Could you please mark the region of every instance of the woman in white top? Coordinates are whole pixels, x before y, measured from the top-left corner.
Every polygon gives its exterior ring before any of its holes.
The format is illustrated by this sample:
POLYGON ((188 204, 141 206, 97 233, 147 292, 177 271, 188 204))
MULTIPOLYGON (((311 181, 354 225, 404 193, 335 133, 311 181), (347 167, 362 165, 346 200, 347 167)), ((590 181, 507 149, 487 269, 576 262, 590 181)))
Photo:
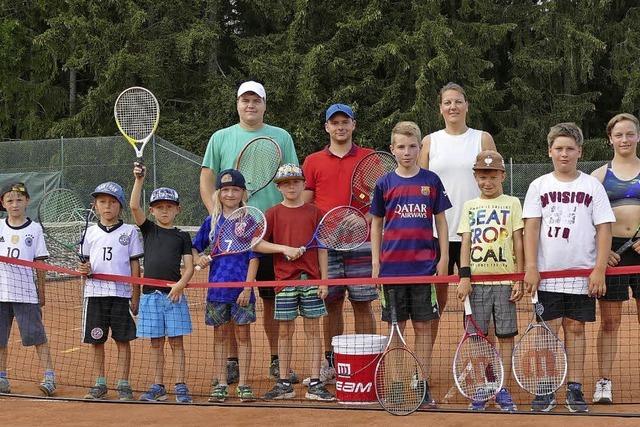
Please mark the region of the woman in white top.
MULTIPOLYGON (((452 204, 452 208, 445 211, 449 232, 449 236, 442 236, 438 238, 448 238, 449 244, 449 274, 454 274, 454 265, 459 265, 461 237, 456 233, 461 215, 464 202, 479 196, 480 192, 474 178, 472 168, 478 153, 484 150, 497 150, 493 138, 489 133, 467 127, 466 119, 469 106, 464 89, 458 84, 450 82, 441 88, 439 93, 440 103, 440 112, 444 118, 445 128, 424 137, 422 141, 422 147, 419 159, 419 165, 436 173, 440 178, 452 204)), ((447 302, 448 286, 436 286, 438 305, 442 314, 447 302)))

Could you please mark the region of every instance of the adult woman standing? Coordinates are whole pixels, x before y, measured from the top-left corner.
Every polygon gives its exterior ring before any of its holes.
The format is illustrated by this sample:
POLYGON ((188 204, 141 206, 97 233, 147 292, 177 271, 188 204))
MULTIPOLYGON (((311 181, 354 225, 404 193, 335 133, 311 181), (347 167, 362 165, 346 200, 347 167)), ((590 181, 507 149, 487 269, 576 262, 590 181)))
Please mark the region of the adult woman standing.
MULTIPOLYGON (((439 238, 448 238, 449 246, 448 274, 453 274, 455 265, 459 264, 461 241, 457 231, 464 202, 479 196, 480 192, 474 178, 472 168, 479 152, 485 150, 497 150, 492 137, 489 133, 467 127, 466 121, 469 105, 464 89, 458 84, 450 82, 441 88, 439 94, 440 102, 439 107, 445 123, 445 128, 425 136, 422 141, 422 148, 419 159, 419 165, 436 173, 443 183, 453 207, 445 212, 450 236, 439 236, 439 238)), ((436 286, 438 305, 442 314, 447 302, 448 286, 436 286)))
MULTIPOLYGON (((630 114, 622 113, 613 117, 608 123, 606 128, 609 141, 614 151, 614 155, 611 161, 594 171, 592 175, 601 181, 607 193, 617 221, 612 226, 613 241, 608 263, 611 266, 640 265, 640 242, 636 242, 632 247, 619 255, 615 251, 633 236, 640 223, 640 159, 637 154, 637 148, 640 137, 640 123, 636 117, 630 114)), ((613 364, 616 358, 618 343, 618 332, 621 322, 622 302, 629 299, 629 286, 636 301, 640 322, 640 275, 606 277, 607 293, 599 300, 601 319, 597 340, 599 379, 596 384, 593 403, 613 403, 611 377, 613 364)))

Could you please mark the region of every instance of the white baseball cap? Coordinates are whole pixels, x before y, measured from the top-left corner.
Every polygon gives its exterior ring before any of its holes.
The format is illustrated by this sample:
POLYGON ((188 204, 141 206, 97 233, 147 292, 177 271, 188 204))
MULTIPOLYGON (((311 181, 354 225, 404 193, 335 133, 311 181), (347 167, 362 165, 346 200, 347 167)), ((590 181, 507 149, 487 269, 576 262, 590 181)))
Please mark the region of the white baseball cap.
POLYGON ((237 98, 247 92, 252 92, 256 94, 265 100, 266 100, 266 93, 265 89, 263 85, 257 82, 253 81, 246 81, 239 86, 237 94, 237 98))

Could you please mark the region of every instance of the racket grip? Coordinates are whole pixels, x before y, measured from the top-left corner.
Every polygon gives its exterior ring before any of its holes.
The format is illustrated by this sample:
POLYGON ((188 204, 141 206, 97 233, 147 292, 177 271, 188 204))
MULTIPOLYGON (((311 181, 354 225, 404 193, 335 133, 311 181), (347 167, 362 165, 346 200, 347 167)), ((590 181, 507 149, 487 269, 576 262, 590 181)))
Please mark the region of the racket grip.
MULTIPOLYGON (((195 267, 196 272, 197 271, 201 271, 202 269, 202 268, 198 263, 195 267)), ((208 260, 209 264, 212 260, 211 256, 209 255, 207 255, 208 260)))
MULTIPOLYGON (((300 256, 306 252, 306 247, 304 246, 302 246, 298 249, 301 251, 301 255, 300 256)), ((289 261, 293 260, 289 257, 285 255, 285 258, 289 261)))
POLYGON ((142 169, 142 172, 140 173, 136 173, 136 176, 139 177, 144 177, 145 173, 145 168, 141 158, 138 158, 134 163, 134 167, 138 167, 142 169))

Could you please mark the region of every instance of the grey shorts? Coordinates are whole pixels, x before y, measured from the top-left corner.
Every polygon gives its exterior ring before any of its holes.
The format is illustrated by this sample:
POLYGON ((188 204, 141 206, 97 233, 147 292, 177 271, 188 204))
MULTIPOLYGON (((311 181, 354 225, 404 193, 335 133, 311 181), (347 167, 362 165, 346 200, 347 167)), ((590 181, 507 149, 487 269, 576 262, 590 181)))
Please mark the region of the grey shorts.
POLYGON ((39 304, 29 303, 5 302, 0 302, 0 347, 7 347, 14 316, 18 325, 21 337, 22 343, 25 346, 41 345, 47 342, 47 338, 42 319, 42 313, 39 304))
MULTIPOLYGON (((340 251, 328 250, 328 279, 347 278, 371 278, 371 244, 367 242, 360 247, 351 251, 340 251)), ((368 302, 377 299, 378 295, 374 285, 346 285, 329 286, 329 293, 325 302, 330 303, 344 299, 346 291, 348 291, 348 297, 351 301, 358 302, 368 302)))
POLYGON ((478 326, 485 335, 488 333, 489 325, 492 318, 495 326, 495 335, 499 338, 508 338, 518 335, 517 322, 516 304, 509 300, 512 289, 511 285, 488 285, 474 284, 470 295, 469 296, 473 316, 478 326))

